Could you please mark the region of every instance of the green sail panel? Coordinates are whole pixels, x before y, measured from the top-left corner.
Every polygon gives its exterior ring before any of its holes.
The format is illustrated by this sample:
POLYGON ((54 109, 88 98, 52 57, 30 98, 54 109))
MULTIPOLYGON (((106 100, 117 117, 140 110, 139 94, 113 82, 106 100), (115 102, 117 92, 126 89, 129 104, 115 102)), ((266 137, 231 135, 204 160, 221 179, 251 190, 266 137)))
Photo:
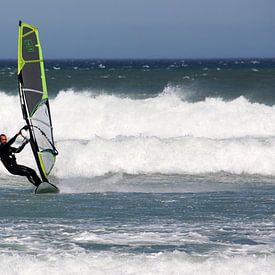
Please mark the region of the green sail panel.
POLYGON ((41 177, 43 181, 48 181, 48 177, 54 165, 57 151, 54 145, 53 132, 48 96, 41 45, 39 41, 38 28, 20 21, 19 24, 18 47, 18 84, 21 105, 24 119, 25 119, 30 131, 30 141, 32 149, 41 177))

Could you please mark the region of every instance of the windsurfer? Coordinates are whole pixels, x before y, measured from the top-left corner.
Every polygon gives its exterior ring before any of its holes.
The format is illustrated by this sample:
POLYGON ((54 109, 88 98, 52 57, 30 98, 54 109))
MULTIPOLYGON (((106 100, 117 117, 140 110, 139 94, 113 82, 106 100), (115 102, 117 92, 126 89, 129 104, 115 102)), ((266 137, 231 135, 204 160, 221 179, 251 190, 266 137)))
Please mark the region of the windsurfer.
POLYGON ((22 130, 26 130, 28 126, 24 126, 15 136, 8 141, 6 135, 1 133, 0 138, 0 157, 2 162, 5 167, 10 173, 15 175, 26 176, 30 182, 36 186, 38 186, 41 182, 40 178, 39 178, 34 170, 28 167, 21 165, 17 164, 15 153, 19 153, 23 150, 25 146, 25 145, 30 141, 26 139, 22 144, 22 145, 17 148, 11 146, 15 141, 18 136, 21 135, 22 130))

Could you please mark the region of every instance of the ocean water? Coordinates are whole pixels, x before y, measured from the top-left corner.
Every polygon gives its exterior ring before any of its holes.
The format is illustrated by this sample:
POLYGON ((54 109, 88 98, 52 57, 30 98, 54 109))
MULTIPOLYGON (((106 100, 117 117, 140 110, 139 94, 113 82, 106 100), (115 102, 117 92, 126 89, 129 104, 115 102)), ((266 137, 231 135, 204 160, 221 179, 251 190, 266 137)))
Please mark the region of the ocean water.
MULTIPOLYGON (((46 60, 46 72, 56 144, 59 154, 50 180, 62 190, 59 195, 34 195, 32 185, 24 178, 11 175, 0 164, 0 274, 275 274, 275 60, 252 59, 248 60, 46 60)), ((12 60, 0 61, 0 131, 11 136, 24 125, 17 93, 16 62, 12 60)), ((19 163, 36 167, 29 146, 17 158, 19 163)))

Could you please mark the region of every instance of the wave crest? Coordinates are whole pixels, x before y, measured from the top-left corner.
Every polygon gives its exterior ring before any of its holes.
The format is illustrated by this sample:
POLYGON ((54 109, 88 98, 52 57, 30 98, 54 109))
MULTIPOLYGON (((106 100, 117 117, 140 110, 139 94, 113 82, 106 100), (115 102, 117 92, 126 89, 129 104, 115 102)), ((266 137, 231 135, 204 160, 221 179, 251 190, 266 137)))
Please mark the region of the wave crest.
POLYGON ((90 93, 78 93, 71 91, 61 91, 58 95, 52 102, 52 110, 54 121, 56 139, 72 139, 76 138, 85 139, 89 139, 98 136, 105 138, 114 138, 118 136, 152 136, 164 138, 187 136, 211 138, 224 138, 254 136, 275 136, 275 108, 257 103, 251 103, 243 97, 230 101, 225 101, 219 98, 208 98, 200 102, 191 103, 183 100, 181 96, 168 89, 157 97, 145 99, 136 99, 122 98, 112 95, 94 95, 90 93))

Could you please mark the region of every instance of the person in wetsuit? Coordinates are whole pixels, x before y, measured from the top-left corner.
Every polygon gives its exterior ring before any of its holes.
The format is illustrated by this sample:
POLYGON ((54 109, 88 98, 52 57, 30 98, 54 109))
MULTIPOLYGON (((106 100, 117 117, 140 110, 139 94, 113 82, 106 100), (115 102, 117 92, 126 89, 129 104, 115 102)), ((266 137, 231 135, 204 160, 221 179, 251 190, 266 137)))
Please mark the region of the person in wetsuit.
POLYGON ((12 138, 8 141, 7 142, 7 138, 5 134, 1 134, 0 137, 0 157, 2 162, 5 167, 10 173, 15 175, 26 176, 30 182, 36 186, 38 186, 41 182, 40 178, 39 178, 34 170, 28 167, 21 165, 17 164, 15 153, 19 153, 23 150, 25 146, 29 141, 30 140, 25 140, 22 144, 22 145, 17 148, 11 146, 15 141, 18 136, 21 135, 21 131, 27 129, 27 126, 25 126, 12 138))

